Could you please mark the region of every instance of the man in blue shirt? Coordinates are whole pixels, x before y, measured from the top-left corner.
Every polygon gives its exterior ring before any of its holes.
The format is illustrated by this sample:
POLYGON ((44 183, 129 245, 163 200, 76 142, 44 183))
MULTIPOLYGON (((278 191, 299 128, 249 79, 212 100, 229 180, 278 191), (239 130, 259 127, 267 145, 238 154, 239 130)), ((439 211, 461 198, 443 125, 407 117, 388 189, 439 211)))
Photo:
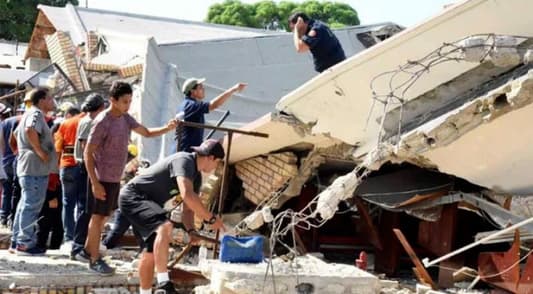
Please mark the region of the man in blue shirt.
MULTIPOLYGON (((205 78, 189 78, 184 83, 182 87, 182 91, 185 97, 178 110, 177 119, 196 123, 204 124, 205 122, 204 114, 208 113, 217 108, 229 99, 234 93, 242 91, 247 85, 243 83, 237 83, 209 102, 203 101, 205 94, 204 86, 205 78)), ((194 146, 199 146, 204 140, 204 129, 200 128, 181 126, 178 125, 177 130, 177 138, 178 140, 177 151, 181 151, 192 152, 191 147, 194 146)))
POLYGON ((332 66, 346 59, 343 49, 339 41, 327 25, 320 21, 311 19, 304 13, 300 12, 296 12, 289 17, 289 26, 293 32, 293 39, 296 51, 300 53, 310 51, 313 57, 316 72, 322 72, 332 66))

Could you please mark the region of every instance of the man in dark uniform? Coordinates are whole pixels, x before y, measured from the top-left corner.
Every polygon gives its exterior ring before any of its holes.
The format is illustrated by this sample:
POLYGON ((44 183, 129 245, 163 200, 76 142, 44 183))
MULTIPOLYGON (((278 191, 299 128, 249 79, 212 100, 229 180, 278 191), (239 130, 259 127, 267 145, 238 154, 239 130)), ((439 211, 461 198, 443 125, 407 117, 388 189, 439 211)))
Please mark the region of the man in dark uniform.
MULTIPOLYGON (((210 101, 208 102, 202 101, 205 97, 204 78, 189 78, 184 83, 182 87, 182 91, 185 96, 185 98, 179 107, 176 119, 195 123, 204 124, 205 120, 204 115, 212 111, 220 106, 224 103, 234 94, 243 90, 247 85, 243 83, 238 83, 210 101)), ((190 152, 192 146, 198 146, 203 142, 204 128, 187 127, 178 125, 177 130, 177 136, 178 142, 177 147, 177 151, 183 151, 190 152)))
POLYGON ((144 240, 144 249, 138 268, 140 279, 140 294, 146 294, 151 293, 151 287, 154 274, 154 265, 157 276, 158 289, 165 290, 167 294, 177 293, 169 279, 167 267, 169 245, 172 239, 171 233, 174 225, 168 218, 168 213, 163 208, 165 202, 179 194, 183 200, 183 223, 188 232, 194 229, 193 222, 193 216, 195 215, 202 219, 214 229, 224 229, 221 219, 211 213, 202 203, 198 196, 202 180, 201 172, 209 173, 215 170, 220 161, 224 158, 224 151, 222 145, 216 140, 208 139, 199 146, 192 147, 193 152, 178 152, 159 161, 136 176, 121 189, 119 199, 120 210, 144 240))
POLYGON ((327 25, 320 21, 311 19, 304 13, 300 12, 296 12, 289 17, 289 26, 293 32, 293 39, 296 51, 300 53, 310 51, 313 57, 316 72, 322 72, 332 66, 346 59, 343 49, 339 41, 327 25))

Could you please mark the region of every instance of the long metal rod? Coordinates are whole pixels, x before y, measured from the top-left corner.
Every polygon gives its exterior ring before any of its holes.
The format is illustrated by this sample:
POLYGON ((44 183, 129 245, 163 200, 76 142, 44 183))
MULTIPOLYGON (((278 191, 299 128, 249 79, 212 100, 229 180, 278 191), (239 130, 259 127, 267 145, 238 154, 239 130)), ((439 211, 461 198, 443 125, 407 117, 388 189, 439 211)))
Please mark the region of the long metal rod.
MULTIPOLYGON (((228 110, 224 112, 223 116, 219 119, 215 125, 217 127, 219 127, 225 120, 229 115, 230 113, 230 111, 228 110)), ((210 131, 204 139, 205 140, 210 139, 216 131, 214 129, 210 131)))
MULTIPOLYGON (((229 131, 227 135, 227 145, 224 164, 222 179, 221 186, 218 203, 218 214, 219 218, 222 214, 222 211, 224 207, 224 203, 225 197, 228 191, 228 180, 227 180, 229 172, 229 157, 231 150, 233 132, 229 131)), ((216 239, 219 240, 220 230, 216 230, 216 239)), ((218 243, 216 243, 214 247, 214 253, 216 254, 218 247, 218 243)))
POLYGON ((484 243, 499 236, 523 226, 533 222, 533 216, 519 223, 513 225, 488 236, 454 251, 434 260, 430 262, 428 258, 421 260, 426 268, 432 266, 461 253, 472 248, 476 246, 484 243))
POLYGON ((212 129, 220 131, 237 133, 247 135, 266 138, 270 136, 269 135, 265 133, 256 132, 250 131, 246 131, 238 129, 232 128, 218 127, 210 125, 191 122, 183 121, 178 122, 183 126, 195 127, 199 128, 212 129))
POLYGON ((8 94, 5 95, 0 97, 0 100, 6 99, 12 97, 26 92, 28 90, 18 90, 20 91, 16 91, 12 93, 8 94))

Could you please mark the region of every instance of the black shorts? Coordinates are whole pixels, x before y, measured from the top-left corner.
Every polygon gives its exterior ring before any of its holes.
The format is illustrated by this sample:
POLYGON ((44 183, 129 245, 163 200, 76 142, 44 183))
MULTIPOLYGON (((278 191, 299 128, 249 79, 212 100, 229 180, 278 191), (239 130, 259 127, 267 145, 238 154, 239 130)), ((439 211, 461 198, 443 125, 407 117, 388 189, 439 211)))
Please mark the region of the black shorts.
POLYGON ((154 241, 157 228, 168 220, 166 211, 158 204, 153 201, 146 199, 145 195, 135 189, 134 185, 130 184, 126 184, 120 191, 119 200, 119 205, 121 213, 129 220, 134 230, 135 230, 140 234, 143 239, 144 243, 142 247, 147 248, 149 253, 153 248, 153 241, 154 241))
POLYGON ((104 188, 106 195, 106 199, 102 200, 94 198, 94 195, 92 189, 92 184, 89 179, 87 189, 88 199, 94 199, 92 210, 92 214, 95 214, 105 216, 110 216, 113 211, 119 206, 117 202, 120 189, 120 183, 100 182, 104 188))

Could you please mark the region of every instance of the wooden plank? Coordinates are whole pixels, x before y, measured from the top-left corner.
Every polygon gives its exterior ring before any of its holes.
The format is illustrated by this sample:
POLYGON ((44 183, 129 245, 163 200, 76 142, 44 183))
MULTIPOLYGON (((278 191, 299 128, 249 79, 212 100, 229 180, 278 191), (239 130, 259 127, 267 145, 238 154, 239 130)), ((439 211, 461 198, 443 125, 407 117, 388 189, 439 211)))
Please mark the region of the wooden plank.
POLYGON ((426 270, 418 257, 401 231, 395 228, 393 231, 414 264, 416 268, 415 274, 419 274, 418 275, 420 282, 425 284, 429 286, 433 289, 437 288, 435 284, 429 274, 426 270))
POLYGON ((186 254, 191 250, 193 245, 189 243, 190 244, 187 244, 185 248, 179 253, 173 261, 169 263, 167 267, 171 269, 172 268, 182 259, 185 255, 186 254))
POLYGON ((353 199, 354 199, 356 206, 368 232, 369 239, 370 243, 378 249, 383 251, 383 246, 376 227, 373 222, 368 211, 367 205, 364 203, 360 197, 356 195, 353 199))

